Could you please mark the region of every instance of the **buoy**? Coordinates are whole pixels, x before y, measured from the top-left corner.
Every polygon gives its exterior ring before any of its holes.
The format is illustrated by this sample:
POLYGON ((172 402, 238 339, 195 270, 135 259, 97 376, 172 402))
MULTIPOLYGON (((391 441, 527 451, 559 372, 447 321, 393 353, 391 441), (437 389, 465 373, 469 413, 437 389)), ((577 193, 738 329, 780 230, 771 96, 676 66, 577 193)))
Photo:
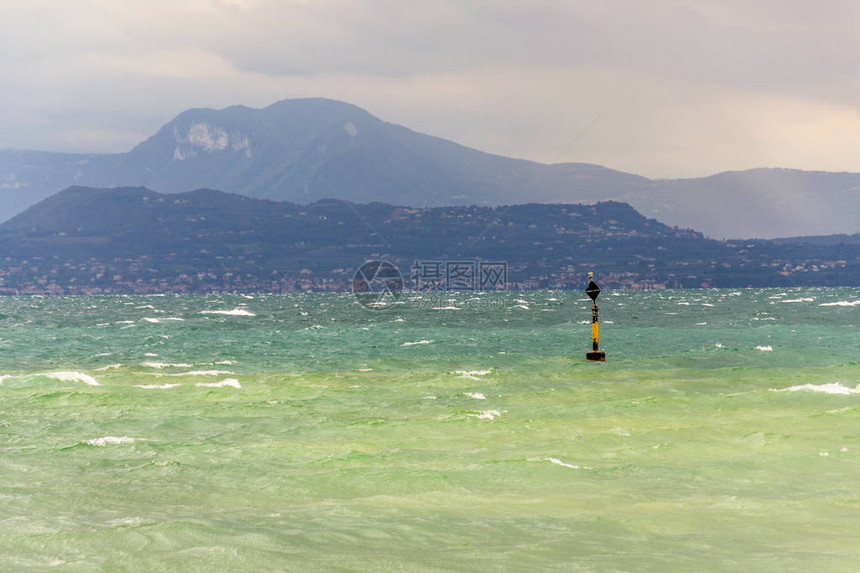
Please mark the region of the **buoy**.
POLYGON ((599 349, 599 320, 598 315, 599 309, 596 300, 601 291, 600 287, 593 280, 594 275, 593 271, 588 273, 589 282, 585 292, 593 300, 592 313, 592 349, 585 354, 588 361, 595 361, 606 362, 605 352, 599 349))

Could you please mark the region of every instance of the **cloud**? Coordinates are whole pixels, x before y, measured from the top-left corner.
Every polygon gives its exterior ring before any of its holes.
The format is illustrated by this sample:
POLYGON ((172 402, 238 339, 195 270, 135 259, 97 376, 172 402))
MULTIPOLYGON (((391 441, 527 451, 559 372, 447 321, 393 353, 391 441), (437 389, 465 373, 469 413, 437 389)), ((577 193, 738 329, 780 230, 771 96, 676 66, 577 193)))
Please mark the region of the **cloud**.
POLYGON ((720 1, 656 0, 651 2, 453 1, 426 2, 333 0, 305 1, 245 0, 153 0, 148 2, 9 0, 0 5, 4 89, 0 95, 0 147, 82 151, 123 151, 143 139, 176 114, 189 107, 264 106, 286 97, 323 96, 350 101, 389 121, 492 152, 550 162, 603 110, 607 112, 560 160, 593 162, 650 176, 679 177, 764 165, 856 170, 860 47, 854 24, 860 16, 860 4, 849 2, 720 1))

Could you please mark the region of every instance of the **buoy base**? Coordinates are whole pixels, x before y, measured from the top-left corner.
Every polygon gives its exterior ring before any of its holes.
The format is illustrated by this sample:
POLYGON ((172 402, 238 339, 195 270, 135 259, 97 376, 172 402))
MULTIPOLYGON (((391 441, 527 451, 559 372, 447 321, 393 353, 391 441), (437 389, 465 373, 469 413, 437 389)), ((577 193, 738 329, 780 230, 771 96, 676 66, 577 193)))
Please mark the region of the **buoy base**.
POLYGON ((605 356, 605 352, 601 350, 594 350, 586 352, 586 359, 589 361, 596 361, 605 362, 606 358, 605 356))

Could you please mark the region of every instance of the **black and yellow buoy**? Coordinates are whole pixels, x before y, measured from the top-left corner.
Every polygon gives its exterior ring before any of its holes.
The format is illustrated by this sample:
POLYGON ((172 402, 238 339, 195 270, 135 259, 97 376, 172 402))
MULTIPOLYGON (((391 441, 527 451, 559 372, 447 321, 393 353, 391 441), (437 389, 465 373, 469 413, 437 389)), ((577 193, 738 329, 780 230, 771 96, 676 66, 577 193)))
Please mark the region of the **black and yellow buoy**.
POLYGON ((592 350, 586 353, 586 359, 589 361, 595 361, 606 362, 605 352, 599 349, 599 334, 598 307, 595 300, 601 291, 600 287, 593 281, 593 272, 588 273, 589 282, 585 292, 593 300, 592 313, 592 350))

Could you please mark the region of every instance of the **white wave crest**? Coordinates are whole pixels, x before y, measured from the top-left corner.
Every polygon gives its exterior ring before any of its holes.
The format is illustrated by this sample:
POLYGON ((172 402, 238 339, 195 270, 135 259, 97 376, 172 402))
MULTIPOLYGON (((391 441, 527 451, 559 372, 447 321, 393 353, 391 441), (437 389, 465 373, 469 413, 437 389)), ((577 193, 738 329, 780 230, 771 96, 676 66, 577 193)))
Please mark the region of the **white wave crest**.
POLYGON ((492 373, 492 369, 487 370, 471 370, 473 371, 459 370, 453 372, 463 378, 475 380, 481 380, 478 377, 487 375, 492 373))
POLYGON ((839 301, 828 303, 823 303, 818 306, 824 307, 851 307, 855 306, 860 305, 860 300, 853 301, 839 301))
POLYGON ((83 382, 88 385, 97 386, 101 384, 94 378, 90 375, 81 372, 73 371, 59 371, 57 372, 53 372, 41 374, 44 376, 67 382, 83 382))
POLYGON ((423 345, 432 343, 434 341, 428 340, 419 340, 421 341, 411 342, 405 342, 400 345, 402 347, 407 347, 417 345, 423 345))
POLYGON ((232 378, 228 378, 223 380, 219 382, 211 383, 197 383, 196 386, 201 387, 210 387, 214 388, 229 387, 240 389, 241 385, 237 379, 232 378))
POLYGON ((544 458, 543 461, 560 466, 564 468, 569 468, 573 470, 578 470, 583 468, 575 464, 569 464, 564 462, 557 458, 544 458))
POLYGON ((108 445, 114 445, 130 443, 134 443, 137 439, 125 436, 120 437, 110 436, 104 436, 104 437, 87 440, 85 443, 91 445, 101 447, 108 445))
POLYGON ((229 374, 234 374, 234 372, 223 370, 195 370, 186 372, 165 374, 154 374, 157 376, 170 376, 174 377, 179 376, 215 376, 229 374))
POLYGON ((143 366, 152 368, 161 369, 171 367, 191 367, 191 364, 183 363, 173 363, 151 362, 147 361, 140 364, 143 366))
POLYGON ((501 412, 497 410, 486 410, 476 414, 471 414, 469 415, 478 419, 494 420, 496 418, 501 416, 501 412))
POLYGON ((754 349, 759 351, 766 352, 772 352, 773 348, 772 347, 768 345, 763 345, 765 346, 758 346, 754 347, 754 349))
POLYGON ((135 387, 145 389, 169 389, 175 387, 183 385, 179 383, 167 383, 159 385, 158 384, 140 385, 135 385, 135 387))
POLYGON ((252 317, 257 315, 252 313, 245 309, 239 308, 235 308, 231 310, 205 310, 200 312, 200 314, 211 314, 233 316, 248 316, 252 317))
POLYGON ((838 383, 828 383, 820 385, 807 384, 795 386, 782 389, 771 389, 772 391, 781 392, 785 392, 806 391, 838 395, 849 395, 860 394, 860 383, 855 388, 851 388, 838 383))
POLYGON ((564 462, 557 458, 530 458, 525 461, 530 462, 548 462, 564 468, 568 468, 574 470, 589 470, 593 468, 586 466, 579 466, 575 464, 571 464, 564 462))
POLYGON ((146 322, 155 323, 161 323, 167 321, 184 321, 185 319, 177 317, 167 317, 161 318, 145 317, 141 319, 146 322))
POLYGON ((485 400, 486 398, 484 394, 479 392, 465 392, 464 395, 468 397, 480 400, 485 400))

